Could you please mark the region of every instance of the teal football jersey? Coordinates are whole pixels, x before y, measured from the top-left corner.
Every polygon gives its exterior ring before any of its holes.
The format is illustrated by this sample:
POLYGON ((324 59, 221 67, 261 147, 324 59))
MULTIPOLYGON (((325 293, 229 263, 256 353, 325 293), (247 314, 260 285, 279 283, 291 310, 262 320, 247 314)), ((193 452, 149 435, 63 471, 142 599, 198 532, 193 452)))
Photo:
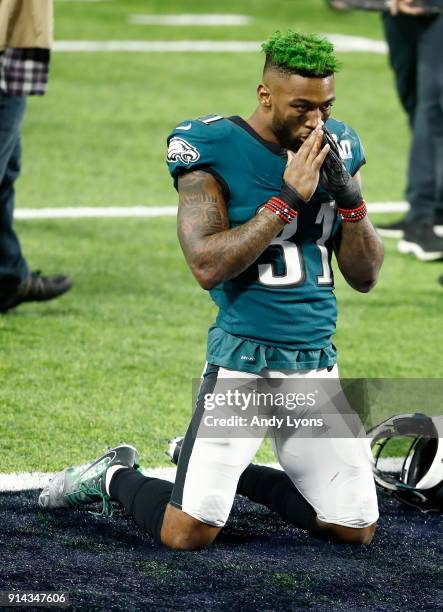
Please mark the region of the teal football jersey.
MULTIPOLYGON (((209 292, 219 310, 215 327, 229 335, 271 347, 300 351, 321 349, 330 346, 336 323, 336 302, 333 290, 333 276, 331 265, 333 238, 341 224, 333 197, 320 186, 303 211, 292 223, 287 225, 252 266, 234 279, 222 283, 209 292)), ((187 120, 177 126, 168 138, 168 166, 176 187, 179 174, 200 168, 214 175, 223 188, 231 228, 245 223, 255 216, 260 207, 281 190, 288 152, 278 145, 265 141, 240 117, 224 118, 215 115, 193 120, 187 120)), ((330 118, 325 125, 337 140, 343 160, 351 175, 355 174, 365 161, 362 146, 354 130, 345 124, 330 118)))

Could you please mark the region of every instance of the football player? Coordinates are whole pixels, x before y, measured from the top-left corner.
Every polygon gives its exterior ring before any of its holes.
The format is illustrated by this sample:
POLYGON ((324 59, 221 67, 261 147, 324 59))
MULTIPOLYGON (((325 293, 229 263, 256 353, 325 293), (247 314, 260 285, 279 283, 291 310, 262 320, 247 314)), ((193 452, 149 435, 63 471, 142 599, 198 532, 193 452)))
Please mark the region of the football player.
POLYGON ((210 546, 228 518, 236 492, 264 505, 317 537, 358 544, 370 544, 378 517, 377 500, 366 439, 352 436, 274 436, 275 453, 284 471, 250 464, 265 434, 218 431, 217 437, 201 435, 206 396, 217 391, 225 380, 241 380, 252 385, 264 380, 305 381, 311 379, 337 381, 336 350, 330 340, 335 331, 336 311, 331 264, 333 251, 345 280, 357 291, 367 292, 375 285, 383 259, 382 244, 367 216, 361 192, 359 170, 365 162, 362 146, 353 128, 331 117, 335 96, 335 74, 339 67, 331 44, 323 38, 290 32, 273 34, 263 45, 266 58, 262 79, 257 88, 258 107, 248 119, 212 115, 180 122, 168 138, 168 167, 179 195, 178 235, 187 263, 201 287, 209 291, 219 310, 216 322, 209 328, 206 365, 195 412, 181 449, 175 484, 142 475, 136 468, 138 461, 136 450, 123 444, 81 469, 70 468, 56 476, 40 495, 41 507, 76 507, 102 499, 107 509, 111 500, 119 502, 155 540, 173 549, 192 550, 210 546))

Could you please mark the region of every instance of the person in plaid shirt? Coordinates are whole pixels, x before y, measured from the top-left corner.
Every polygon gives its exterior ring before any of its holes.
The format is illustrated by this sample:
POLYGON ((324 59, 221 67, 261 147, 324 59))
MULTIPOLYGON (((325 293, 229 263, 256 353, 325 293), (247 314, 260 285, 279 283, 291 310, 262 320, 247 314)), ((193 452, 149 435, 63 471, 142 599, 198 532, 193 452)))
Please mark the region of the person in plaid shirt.
POLYGON ((72 280, 64 275, 44 276, 39 272, 30 272, 21 250, 20 243, 13 228, 14 194, 14 184, 20 173, 21 145, 21 129, 26 106, 26 97, 30 95, 44 95, 47 86, 50 57, 50 45, 52 37, 52 0, 0 0, 0 312, 3 313, 26 301, 44 301, 60 296, 72 287, 72 280))

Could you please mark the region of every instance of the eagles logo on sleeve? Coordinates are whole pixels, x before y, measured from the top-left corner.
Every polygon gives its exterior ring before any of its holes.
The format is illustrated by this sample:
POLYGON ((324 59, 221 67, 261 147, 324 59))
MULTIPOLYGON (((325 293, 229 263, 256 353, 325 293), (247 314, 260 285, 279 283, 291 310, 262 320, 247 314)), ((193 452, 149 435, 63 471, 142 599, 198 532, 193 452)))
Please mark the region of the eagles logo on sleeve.
POLYGON ((167 162, 175 162, 179 161, 187 165, 196 161, 200 158, 200 154, 197 149, 185 140, 179 137, 173 137, 169 143, 167 157, 167 162))

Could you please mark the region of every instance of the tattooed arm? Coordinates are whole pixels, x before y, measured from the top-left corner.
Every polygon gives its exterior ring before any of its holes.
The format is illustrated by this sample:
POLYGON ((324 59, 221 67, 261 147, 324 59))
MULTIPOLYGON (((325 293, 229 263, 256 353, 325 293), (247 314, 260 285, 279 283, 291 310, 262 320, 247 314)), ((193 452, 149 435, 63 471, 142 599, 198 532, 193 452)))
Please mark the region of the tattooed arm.
POLYGON ((221 282, 234 278, 250 266, 268 246, 273 239, 281 230, 285 224, 278 216, 265 209, 249 221, 242 225, 230 230, 226 207, 221 188, 215 178, 211 174, 197 170, 178 177, 179 200, 178 221, 178 237, 188 265, 202 288, 209 290, 221 282))
MULTIPOLYGON (((344 277, 350 286, 360 292, 368 292, 375 286, 382 263, 384 255, 382 242, 368 217, 366 217, 360 221, 352 223, 342 223, 339 240, 335 246, 335 252, 339 268, 344 277)), ((361 185, 361 179, 359 173, 354 177, 361 185)))
MULTIPOLYGON (((194 171, 179 177, 178 184, 179 197, 178 236, 187 261, 195 277, 204 289, 210 289, 222 282, 237 276, 253 264, 286 223, 266 208, 248 222, 230 230, 226 206, 220 186, 212 175, 203 171, 194 171)), ((289 155, 288 162, 282 179, 295 189, 307 203, 318 185, 320 168, 329 150, 329 145, 323 146, 323 134, 319 125, 304 142, 296 153, 289 155)))
POLYGON ((266 248, 274 237, 279 233, 285 224, 281 219, 266 209, 243 225, 230 229, 224 198, 220 186, 212 175, 199 169, 179 177, 178 182, 179 201, 178 216, 178 237, 186 259, 191 270, 203 289, 211 289, 220 283, 238 275, 249 267, 266 248))

